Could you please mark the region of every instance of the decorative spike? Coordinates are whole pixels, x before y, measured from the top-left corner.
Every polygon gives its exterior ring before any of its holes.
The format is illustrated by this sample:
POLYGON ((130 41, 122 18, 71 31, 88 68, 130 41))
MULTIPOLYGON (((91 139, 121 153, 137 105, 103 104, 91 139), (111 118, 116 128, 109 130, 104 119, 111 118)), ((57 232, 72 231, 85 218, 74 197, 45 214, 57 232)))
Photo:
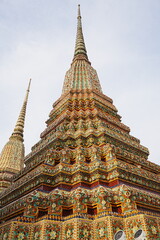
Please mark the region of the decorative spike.
POLYGON ((0 192, 11 184, 13 175, 18 172, 24 168, 24 152, 25 150, 23 142, 23 138, 24 124, 26 112, 26 108, 28 100, 29 91, 30 89, 31 79, 30 79, 25 98, 15 127, 13 132, 9 140, 5 145, 0 155, 0 192), (8 170, 10 174, 8 176, 8 170))
POLYGON ((75 48, 74 57, 72 62, 71 67, 67 72, 65 76, 64 85, 63 84, 62 94, 64 94, 70 91, 71 90, 81 90, 88 89, 97 91, 102 93, 101 85, 100 84, 96 70, 92 67, 90 62, 89 62, 83 36, 81 20, 80 5, 78 5, 78 15, 77 20, 78 18, 77 31, 76 43, 75 48))
POLYGON ((30 78, 29 83, 26 94, 22 107, 22 108, 19 115, 16 125, 12 134, 10 138, 11 139, 15 138, 15 137, 22 141, 22 142, 24 141, 23 138, 24 125, 26 112, 26 108, 28 100, 29 91, 30 91, 31 80, 30 78))
POLYGON ((78 4, 78 17, 82 18, 81 17, 80 8, 80 4, 78 4))
POLYGON ((77 21, 78 19, 77 24, 77 31, 76 40, 75 49, 73 61, 78 58, 82 58, 87 60, 88 61, 87 51, 85 46, 83 34, 82 28, 81 17, 80 9, 80 5, 78 5, 78 14, 77 21))

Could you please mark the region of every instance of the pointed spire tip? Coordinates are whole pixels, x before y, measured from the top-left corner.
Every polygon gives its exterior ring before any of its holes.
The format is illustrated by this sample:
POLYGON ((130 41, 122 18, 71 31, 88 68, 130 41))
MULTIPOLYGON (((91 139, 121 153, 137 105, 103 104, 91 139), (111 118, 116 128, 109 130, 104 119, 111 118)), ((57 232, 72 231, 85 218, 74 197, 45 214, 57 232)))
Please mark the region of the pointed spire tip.
POLYGON ((76 59, 84 59, 89 62, 88 60, 87 51, 85 46, 83 34, 82 27, 81 17, 80 8, 80 4, 78 4, 78 10, 77 25, 77 30, 76 41, 74 55, 73 62, 76 59))
POLYGON ((13 137, 19 138, 23 143, 23 138, 24 126, 25 120, 26 110, 28 99, 30 88, 31 82, 31 78, 29 81, 28 87, 26 93, 26 94, 21 110, 16 124, 13 132, 10 138, 11 139, 15 138, 13 137))
POLYGON ((29 93, 30 89, 31 81, 32 79, 30 77, 29 82, 27 90, 29 93))
POLYGON ((78 17, 81 17, 80 6, 80 4, 78 4, 78 17))

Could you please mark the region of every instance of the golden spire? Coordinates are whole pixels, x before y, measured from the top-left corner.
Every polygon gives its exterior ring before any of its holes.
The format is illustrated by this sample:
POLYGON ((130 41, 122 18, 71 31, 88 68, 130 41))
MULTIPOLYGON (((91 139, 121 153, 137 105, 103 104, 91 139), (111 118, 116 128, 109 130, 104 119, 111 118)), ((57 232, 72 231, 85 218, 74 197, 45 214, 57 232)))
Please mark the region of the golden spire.
POLYGON ((77 31, 76 40, 74 56, 73 61, 71 65, 71 67, 66 73, 63 86, 62 93, 63 95, 71 90, 75 90, 77 91, 90 89, 91 90, 97 91, 102 93, 102 91, 98 76, 96 70, 92 67, 90 62, 89 62, 85 45, 83 36, 81 19, 80 6, 79 4, 78 7, 78 15, 77 20, 78 18, 77 31))
POLYGON ((16 137, 17 138, 22 141, 24 141, 23 138, 24 125, 26 112, 26 109, 28 98, 29 93, 30 89, 31 80, 30 78, 28 88, 26 94, 22 107, 22 108, 19 115, 16 125, 12 134, 10 138, 11 139, 16 137))
POLYGON ((83 33, 82 29, 81 16, 80 9, 80 5, 78 5, 78 14, 77 21, 78 19, 77 24, 77 31, 76 40, 75 49, 73 61, 78 58, 78 59, 81 58, 86 59, 88 62, 88 58, 86 49, 84 41, 83 33))
MULTIPOLYGON (((26 109, 28 98, 30 88, 31 80, 30 78, 26 95, 20 112, 16 125, 12 134, 8 141, 4 147, 1 153, 0 158, 0 172, 4 172, 8 170, 12 173, 16 173, 16 172, 21 170, 24 166, 24 159, 23 161, 24 155, 24 151, 23 136, 25 117, 26 113, 26 109)), ((1 182, 1 178, 0 180, 1 182)))

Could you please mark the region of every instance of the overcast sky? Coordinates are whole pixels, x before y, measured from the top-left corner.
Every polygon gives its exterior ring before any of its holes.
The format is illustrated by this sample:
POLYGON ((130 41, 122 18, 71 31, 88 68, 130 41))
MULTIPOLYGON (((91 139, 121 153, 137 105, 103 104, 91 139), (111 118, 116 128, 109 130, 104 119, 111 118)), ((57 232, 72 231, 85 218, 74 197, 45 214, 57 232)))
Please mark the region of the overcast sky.
POLYGON ((29 98, 25 128, 25 138, 26 154, 30 152, 31 147, 40 139, 40 134, 45 128, 45 123, 52 108, 53 101, 60 97, 65 73, 69 68, 73 56, 76 32, 77 18, 77 6, 80 2, 81 8, 83 31, 88 54, 93 67, 97 70, 104 94, 112 98, 119 113, 122 117, 122 122, 130 127, 132 135, 140 139, 141 144, 149 148, 150 152, 149 160, 160 164, 160 46, 160 0, 57 0, 0 0, 0 111, 1 115, 0 120, 0 149, 2 149, 12 132, 21 108, 29 78, 32 78, 31 90, 29 98))

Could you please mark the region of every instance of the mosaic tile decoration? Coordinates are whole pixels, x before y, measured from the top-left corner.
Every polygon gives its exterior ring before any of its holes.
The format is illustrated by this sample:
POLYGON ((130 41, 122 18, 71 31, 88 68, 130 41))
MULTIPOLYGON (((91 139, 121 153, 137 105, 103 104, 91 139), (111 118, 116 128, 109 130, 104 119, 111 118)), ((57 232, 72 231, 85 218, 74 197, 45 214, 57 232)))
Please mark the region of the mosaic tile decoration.
POLYGON ((125 240, 133 240, 135 236, 144 235, 146 240, 160 240, 160 166, 148 161, 149 150, 140 144, 140 140, 130 135, 130 128, 121 122, 121 118, 111 98, 103 94, 97 73, 92 66, 88 58, 83 36, 80 9, 78 6, 78 18, 76 44, 73 60, 70 68, 66 73, 61 97, 55 102, 46 122, 46 128, 40 135, 41 139, 32 148, 30 153, 24 158, 23 131, 29 88, 17 123, 9 142, 5 146, 0 157, 0 208, 0 239, 5 240, 77 240, 112 240, 122 235, 125 240))

